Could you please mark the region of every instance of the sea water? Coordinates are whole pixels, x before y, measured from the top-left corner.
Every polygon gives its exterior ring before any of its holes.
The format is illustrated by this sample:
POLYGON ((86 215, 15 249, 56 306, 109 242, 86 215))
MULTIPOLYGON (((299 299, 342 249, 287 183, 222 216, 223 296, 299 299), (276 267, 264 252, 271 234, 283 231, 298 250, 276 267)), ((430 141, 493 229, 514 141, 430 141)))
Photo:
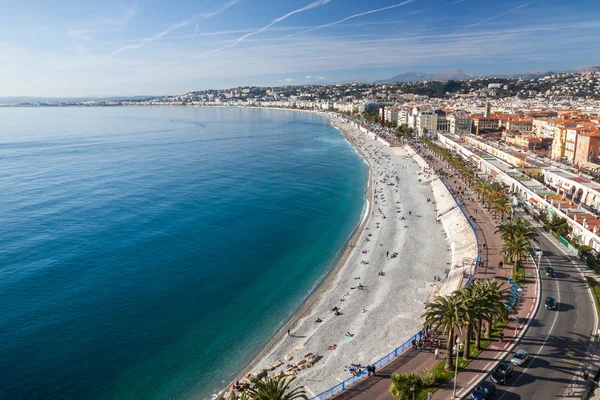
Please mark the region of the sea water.
POLYGON ((290 317, 332 265, 362 215, 368 168, 344 138, 323 117, 306 113, 259 109, 158 107, 52 108, 0 108, 0 391, 0 399, 85 398, 125 399, 206 398, 232 380, 290 317))

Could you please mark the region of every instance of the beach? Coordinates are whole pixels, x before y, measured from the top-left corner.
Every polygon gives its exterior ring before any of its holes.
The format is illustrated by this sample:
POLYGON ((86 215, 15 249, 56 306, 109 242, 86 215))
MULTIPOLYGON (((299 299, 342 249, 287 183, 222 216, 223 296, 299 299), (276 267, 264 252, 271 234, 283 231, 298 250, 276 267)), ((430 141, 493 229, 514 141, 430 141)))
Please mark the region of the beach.
POLYGON ((295 385, 304 385, 310 398, 352 376, 347 367, 351 364, 367 365, 376 361, 400 345, 422 328, 421 316, 426 303, 442 290, 451 292, 461 284, 462 280, 452 279, 444 285, 435 278, 451 273, 462 254, 452 254, 451 247, 463 249, 475 239, 462 229, 466 223, 463 215, 452 214, 452 207, 460 213, 454 201, 438 178, 429 170, 427 164, 409 147, 389 147, 360 131, 356 125, 340 118, 331 118, 333 126, 340 130, 370 166, 370 181, 365 196, 368 205, 364 221, 356 230, 339 262, 292 320, 265 348, 241 376, 240 381, 249 372, 257 373, 266 367, 272 373, 284 372, 312 353, 311 367, 297 371, 295 385), (452 241, 447 240, 448 233, 452 233, 452 241), (457 223, 461 229, 454 229, 457 223))

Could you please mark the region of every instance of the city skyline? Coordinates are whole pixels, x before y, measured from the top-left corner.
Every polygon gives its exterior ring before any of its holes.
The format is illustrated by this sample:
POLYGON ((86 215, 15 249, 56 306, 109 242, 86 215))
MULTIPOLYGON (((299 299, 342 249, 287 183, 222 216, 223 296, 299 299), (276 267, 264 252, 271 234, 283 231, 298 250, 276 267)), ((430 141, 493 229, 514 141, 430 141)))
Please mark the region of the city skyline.
POLYGON ((473 0, 408 0, 402 1, 376 0, 368 2, 329 0, 276 2, 268 0, 208 0, 200 2, 107 2, 83 5, 65 0, 59 8, 35 0, 14 5, 6 10, 0 49, 0 71, 5 78, 0 96, 79 96, 156 95, 180 93, 195 90, 252 85, 268 86, 289 84, 298 85, 387 78, 408 71, 430 72, 446 69, 458 69, 479 74, 527 72, 546 69, 559 70, 598 63, 600 23, 600 5, 590 1, 580 1, 574 6, 555 1, 529 1, 477 2, 473 0))

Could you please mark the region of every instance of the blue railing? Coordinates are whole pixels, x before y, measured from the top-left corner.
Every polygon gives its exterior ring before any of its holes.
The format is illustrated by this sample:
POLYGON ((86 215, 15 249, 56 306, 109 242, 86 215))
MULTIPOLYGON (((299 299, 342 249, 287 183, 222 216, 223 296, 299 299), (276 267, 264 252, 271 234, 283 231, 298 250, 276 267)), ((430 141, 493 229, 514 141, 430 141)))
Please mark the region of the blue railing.
MULTIPOLYGON (((366 371, 364 370, 354 376, 345 380, 339 384, 319 394, 310 400, 325 400, 330 398, 360 381, 368 375, 366 371)), ((376 370, 380 369, 387 364, 412 347, 412 340, 416 341, 421 338, 421 334, 417 333, 403 344, 374 363, 373 364, 376 368, 376 370)))
POLYGON ((480 245, 477 228, 476 227, 471 220, 462 206, 461 202, 455 197, 452 191, 448 185, 441 176, 440 181, 444 184, 450 194, 465 217, 467 221, 473 230, 475 235, 478 255, 472 272, 469 276, 464 286, 466 286, 472 282, 479 262, 481 259, 481 254, 479 253, 480 245))

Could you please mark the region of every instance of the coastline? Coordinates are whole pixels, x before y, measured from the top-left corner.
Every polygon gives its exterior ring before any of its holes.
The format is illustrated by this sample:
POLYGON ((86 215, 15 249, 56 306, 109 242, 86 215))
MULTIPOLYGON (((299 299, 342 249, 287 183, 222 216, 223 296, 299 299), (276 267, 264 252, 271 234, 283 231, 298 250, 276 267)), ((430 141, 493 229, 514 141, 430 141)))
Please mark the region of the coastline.
MULTIPOLYGON (((357 242, 370 220, 373 204, 372 182, 373 178, 372 167, 367 157, 363 154, 350 136, 342 129, 335 125, 333 119, 324 112, 305 110, 291 110, 283 108, 267 108, 294 112, 298 111, 321 115, 328 120, 332 127, 338 131, 354 149, 368 166, 368 178, 363 197, 365 204, 363 208, 365 215, 354 229, 348 239, 344 244, 344 249, 333 262, 333 266, 325 275, 315 287, 295 313, 290 318, 268 341, 264 347, 254 356, 252 360, 237 376, 241 377, 245 376, 256 369, 261 359, 265 357, 274 346, 278 342, 285 337, 288 330, 309 313, 314 305, 331 286, 337 274, 345 264, 352 250, 351 245, 357 242)), ((232 380, 225 389, 215 394, 217 395, 227 391, 236 380, 232 380)), ((249 108, 258 108, 262 109, 264 107, 246 107, 249 108)))
MULTIPOLYGON (((321 114, 338 130, 369 166, 369 179, 364 198, 368 203, 365 217, 356 227, 348 241, 366 250, 353 252, 348 244, 334 265, 317 285, 298 310, 253 358, 237 377, 241 381, 254 371, 254 375, 261 371, 286 372, 278 367, 294 357, 291 365, 302 361, 302 355, 305 351, 317 353, 319 361, 309 371, 299 371, 297 384, 305 387, 310 398, 349 376, 345 366, 353 362, 371 363, 393 350, 420 329, 423 306, 435 292, 437 284, 434 277, 442 274, 446 266, 443 260, 449 258, 447 238, 441 226, 434 223, 437 210, 434 202, 424 201, 434 193, 428 179, 422 182, 419 175, 421 171, 409 147, 391 147, 374 137, 367 134, 354 123, 334 114, 318 111, 304 111, 321 114), (331 309, 342 294, 338 304, 348 316, 355 315, 354 319, 332 316, 331 309), (358 282, 366 284, 367 290, 339 293, 358 282), (344 341, 342 332, 354 332, 352 341, 344 341), (323 351, 333 344, 340 347, 333 353, 323 351), (385 270, 384 277, 376 276, 376 270, 385 270), (323 323, 313 323, 315 317, 320 320, 323 316, 323 323), (287 337, 288 328, 294 333, 287 337), (406 211, 412 209, 413 217, 406 211), (406 218, 400 216, 401 211, 406 218)), ((221 394, 228 391, 231 384, 221 394)))

